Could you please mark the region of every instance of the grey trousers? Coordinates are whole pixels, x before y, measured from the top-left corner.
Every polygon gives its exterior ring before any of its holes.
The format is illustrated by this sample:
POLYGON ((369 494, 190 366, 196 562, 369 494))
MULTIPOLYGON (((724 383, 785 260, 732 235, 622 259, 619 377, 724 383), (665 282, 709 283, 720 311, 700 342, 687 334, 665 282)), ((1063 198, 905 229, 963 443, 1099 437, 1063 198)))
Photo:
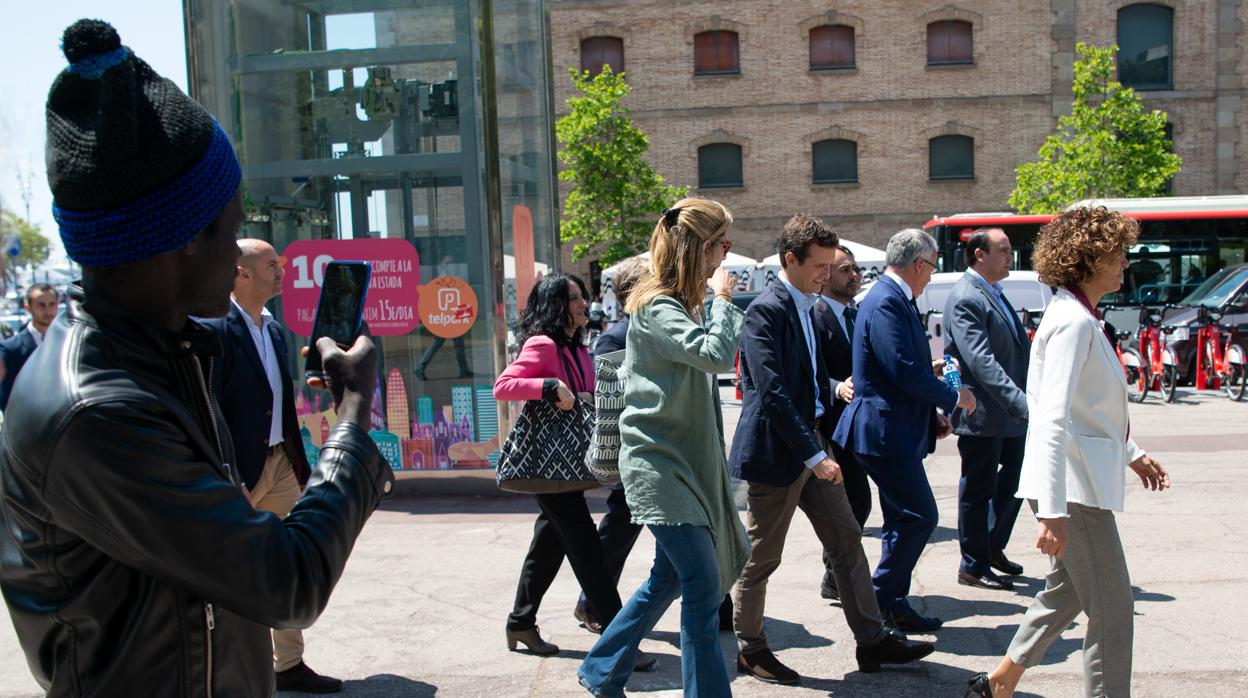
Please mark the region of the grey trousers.
POLYGON ((871 579, 871 570, 861 543, 862 532, 850 506, 843 486, 815 478, 808 469, 793 483, 785 488, 751 482, 748 491, 747 532, 752 544, 751 554, 735 589, 734 626, 741 651, 747 653, 768 647, 763 626, 767 579, 779 566, 788 529, 797 507, 805 513, 832 562, 831 568, 841 595, 842 608, 858 646, 872 646, 884 639, 885 633, 871 579))
MULTIPOLYGON (((1129 697, 1131 685, 1133 633, 1133 596, 1124 554, 1112 511, 1068 503, 1067 535, 1068 540, 1063 559, 1050 558, 1051 568, 1045 577, 1046 585, 1027 611, 1007 651, 1011 660, 1025 668, 1039 664, 1048 648, 1082 611, 1088 616, 1083 651, 1086 696, 1120 698, 1129 697)), ((1036 507, 1035 500, 1028 500, 1034 513, 1036 507)))

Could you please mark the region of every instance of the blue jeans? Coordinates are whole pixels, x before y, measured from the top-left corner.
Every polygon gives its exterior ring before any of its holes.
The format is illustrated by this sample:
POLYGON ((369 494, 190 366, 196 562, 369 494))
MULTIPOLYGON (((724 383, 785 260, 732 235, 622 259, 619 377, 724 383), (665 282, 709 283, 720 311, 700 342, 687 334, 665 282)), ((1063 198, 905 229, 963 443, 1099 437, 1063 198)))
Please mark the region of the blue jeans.
POLYGON ((578 672, 580 683, 596 696, 614 698, 623 695, 624 686, 632 672, 641 639, 653 628, 677 596, 681 596, 681 648, 683 689, 685 697, 716 698, 732 695, 718 637, 718 610, 722 600, 719 571, 709 527, 687 525, 649 525, 657 542, 655 560, 649 577, 616 616, 587 655, 578 672))

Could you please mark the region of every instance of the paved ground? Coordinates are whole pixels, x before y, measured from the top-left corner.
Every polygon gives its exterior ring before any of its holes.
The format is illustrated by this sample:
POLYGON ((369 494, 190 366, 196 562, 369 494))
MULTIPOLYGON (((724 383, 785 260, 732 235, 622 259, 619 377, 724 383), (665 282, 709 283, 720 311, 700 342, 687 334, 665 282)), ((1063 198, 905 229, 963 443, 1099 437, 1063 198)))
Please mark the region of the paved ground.
MULTIPOLYGON (((570 614, 578 588, 566 566, 546 598, 539 620, 544 636, 564 648, 558 656, 544 659, 505 650, 503 633, 519 565, 528 542, 535 507, 528 498, 411 497, 392 502, 371 520, 326 613, 307 634, 309 665, 347 680, 348 696, 583 697, 573 675, 595 637, 577 627, 570 614)), ((1133 430, 1143 445, 1169 468, 1176 488, 1161 495, 1144 492, 1133 482, 1119 523, 1136 591, 1135 687, 1137 696, 1241 696, 1248 693, 1248 649, 1239 637, 1248 589, 1248 470, 1248 403, 1234 404, 1215 394, 1185 390, 1176 405, 1150 402, 1133 408, 1133 430)), ((1008 553, 1027 568, 1019 588, 1010 594, 956 586, 956 450, 948 440, 927 463, 942 514, 941 524, 917 569, 914 586, 918 608, 948 621, 935 636, 939 650, 926 661, 900 670, 870 676, 856 671, 852 642, 840 610, 818 599, 819 551, 815 537, 800 515, 795 519, 784 563, 770 583, 767 630, 778 655, 806 677, 799 687, 775 687, 736 675, 732 686, 737 696, 961 696, 966 678, 996 664, 1030 598, 1036 593, 1045 560, 1033 548, 1034 522, 1022 516, 1008 553)), ((1027 674, 1021 696, 1080 696, 1082 622, 1077 622, 1052 648, 1044 665, 1027 674)), ((679 696, 678 607, 673 607, 642 647, 660 657, 658 672, 635 675, 628 685, 631 695, 679 696)), ((0 608, 0 697, 37 695, 4 609, 0 608)), ((624 596, 645 577, 654 541, 644 533, 620 583, 624 596)), ((730 633, 720 638, 728 662, 735 650, 730 633)), ((878 540, 866 539, 867 555, 878 558, 878 540)), ((730 425, 736 421, 736 407, 726 413, 730 425)), ((879 526, 877 511, 868 526, 879 526)))

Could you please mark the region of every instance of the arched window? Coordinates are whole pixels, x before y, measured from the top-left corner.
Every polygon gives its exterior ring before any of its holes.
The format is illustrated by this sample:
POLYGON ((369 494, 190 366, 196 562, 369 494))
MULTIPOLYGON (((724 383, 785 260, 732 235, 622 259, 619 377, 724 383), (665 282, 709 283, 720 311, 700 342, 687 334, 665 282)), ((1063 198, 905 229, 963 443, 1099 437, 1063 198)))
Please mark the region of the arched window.
POLYGON ((581 41, 581 70, 586 71, 595 76, 601 71, 604 65, 610 65, 613 73, 619 73, 624 71, 624 47, 622 38, 608 36, 589 37, 581 41))
POLYGON ((1172 69, 1173 61, 1173 9, 1155 4, 1134 4, 1120 9, 1118 13, 1117 41, 1119 48, 1117 59, 1119 81, 1124 85, 1140 90, 1173 89, 1172 69))
POLYGON ((703 31, 694 37, 695 61, 695 75, 739 74, 739 62, 738 36, 735 31, 703 31))
POLYGON ((742 150, 740 145, 729 143, 716 143, 698 147, 698 174, 699 188, 743 187, 742 166, 742 150))
POLYGON ((810 51, 810 70, 824 70, 847 69, 855 67, 854 28, 846 25, 823 25, 811 29, 809 35, 810 51))
POLYGON ((945 135, 929 139, 929 176, 931 180, 974 179, 974 139, 968 136, 956 135, 945 135))
POLYGON ((928 50, 928 64, 933 65, 973 63, 973 50, 972 27, 970 22, 958 20, 940 20, 929 24, 927 28, 928 50))
POLYGON ((825 183, 836 183, 857 182, 857 144, 853 141, 842 139, 830 139, 814 142, 812 150, 812 182, 816 184, 825 183))

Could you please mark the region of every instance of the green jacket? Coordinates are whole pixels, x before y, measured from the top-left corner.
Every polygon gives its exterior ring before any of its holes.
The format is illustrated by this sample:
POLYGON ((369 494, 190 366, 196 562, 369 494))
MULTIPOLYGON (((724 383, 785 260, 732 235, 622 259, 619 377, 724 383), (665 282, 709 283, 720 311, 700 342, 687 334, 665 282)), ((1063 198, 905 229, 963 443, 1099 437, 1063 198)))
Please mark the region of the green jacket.
POLYGON ((735 505, 726 466, 721 406, 714 374, 732 370, 744 321, 744 313, 730 302, 715 298, 706 327, 695 321, 677 300, 661 295, 631 316, 624 365, 626 386, 624 410, 620 418, 621 439, 620 472, 634 523, 645 524, 708 526, 713 537, 724 594, 733 586, 750 555, 750 544, 735 505))

